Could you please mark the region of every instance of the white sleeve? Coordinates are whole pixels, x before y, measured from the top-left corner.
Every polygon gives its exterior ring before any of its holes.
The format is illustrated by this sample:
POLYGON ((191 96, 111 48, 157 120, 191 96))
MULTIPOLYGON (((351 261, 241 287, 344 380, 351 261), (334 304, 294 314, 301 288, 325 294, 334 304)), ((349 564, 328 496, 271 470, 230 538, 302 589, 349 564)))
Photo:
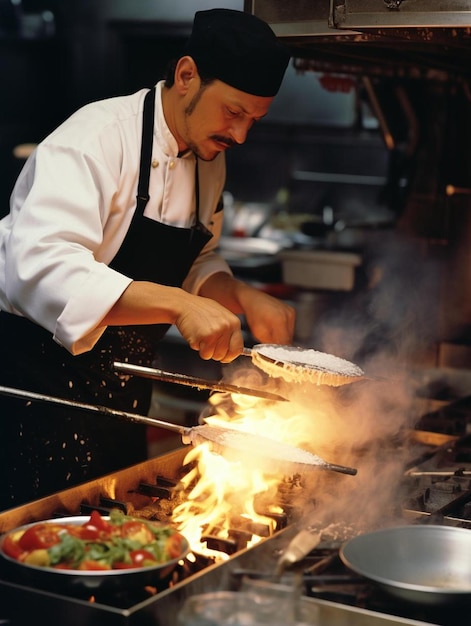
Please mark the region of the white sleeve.
POLYGON ((6 296, 14 310, 51 331, 56 341, 74 354, 90 350, 104 330, 95 328, 130 283, 130 279, 116 272, 103 263, 97 261, 94 254, 102 243, 104 224, 113 199, 104 196, 103 189, 116 190, 116 182, 110 174, 111 168, 105 168, 95 159, 78 151, 52 144, 38 146, 36 153, 21 175, 15 188, 13 211, 18 211, 10 235, 5 245, 6 296))

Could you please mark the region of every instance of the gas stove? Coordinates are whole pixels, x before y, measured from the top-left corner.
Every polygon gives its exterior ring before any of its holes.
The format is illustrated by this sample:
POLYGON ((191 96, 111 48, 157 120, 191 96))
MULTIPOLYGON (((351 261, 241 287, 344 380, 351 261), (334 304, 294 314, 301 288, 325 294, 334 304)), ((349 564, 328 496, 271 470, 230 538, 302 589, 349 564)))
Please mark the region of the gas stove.
MULTIPOLYGON (((30 586, 12 576, 0 561, 0 619, 11 626, 23 626, 40 616, 53 615, 56 623, 109 626, 168 626, 174 624, 186 598, 199 593, 217 590, 238 590, 244 577, 272 581, 278 559, 290 541, 300 529, 285 493, 281 499, 285 505, 283 511, 276 514, 271 532, 254 523, 233 531, 229 540, 209 536, 208 545, 225 557, 220 559, 195 554, 181 561, 173 572, 150 588, 134 589, 90 595, 82 592, 62 593, 30 586), (258 533, 259 542, 247 548, 251 536, 258 533)), ((416 606, 393 599, 369 581, 352 573, 339 560, 338 551, 342 541, 348 539, 348 524, 334 540, 324 540, 303 559, 301 583, 303 604, 307 623, 329 625, 437 624, 441 626, 463 626, 469 622, 461 608, 416 606)), ((84 514, 96 509, 103 513, 117 507, 130 514, 169 523, 173 508, 181 496, 180 480, 186 471, 184 461, 188 449, 184 447, 140 464, 16 508, 0 513, 0 534, 26 523, 48 518, 84 514)), ((415 429, 408 432, 403 442, 407 449, 407 462, 398 487, 401 497, 397 518, 408 524, 432 523, 471 528, 471 436, 462 422, 450 435, 446 426, 433 431, 415 429)), ((437 416, 427 415, 420 425, 435 421, 446 424, 446 409, 441 407, 437 416)), ((321 516, 309 522, 320 531, 328 522, 321 516)), ((298 478, 284 484, 285 492, 293 487, 298 478)), ((455 415, 456 407, 450 405, 450 414, 455 415)), ((341 528, 342 520, 338 518, 337 523, 341 528)))

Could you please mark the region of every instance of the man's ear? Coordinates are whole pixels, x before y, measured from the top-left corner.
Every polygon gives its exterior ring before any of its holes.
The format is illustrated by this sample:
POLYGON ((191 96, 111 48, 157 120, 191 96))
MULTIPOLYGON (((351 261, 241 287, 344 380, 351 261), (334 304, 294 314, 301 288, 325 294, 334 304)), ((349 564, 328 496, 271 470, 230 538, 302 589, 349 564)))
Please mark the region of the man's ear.
POLYGON ((174 83, 178 92, 183 95, 188 91, 192 80, 199 77, 199 76, 196 64, 192 57, 188 56, 184 56, 179 59, 175 68, 175 74, 174 83))

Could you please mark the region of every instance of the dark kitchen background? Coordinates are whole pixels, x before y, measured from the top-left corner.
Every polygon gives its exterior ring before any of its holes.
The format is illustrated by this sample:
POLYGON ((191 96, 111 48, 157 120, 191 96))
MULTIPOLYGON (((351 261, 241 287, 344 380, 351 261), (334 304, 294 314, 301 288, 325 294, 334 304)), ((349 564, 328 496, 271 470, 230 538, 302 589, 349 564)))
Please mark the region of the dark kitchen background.
MULTIPOLYGON (((252 498, 252 515, 240 514, 231 490, 223 493, 221 515, 205 519, 200 540, 225 557, 214 561, 195 550, 167 576, 111 589, 94 585, 82 590, 73 576, 70 590, 45 577, 26 579, 0 561, 0 624, 22 626, 42 615, 55 615, 55 622, 83 626, 133 626, 174 624, 186 598, 202 592, 240 589, 248 572, 259 582, 279 580, 279 555, 286 557, 299 520, 310 551, 301 568, 293 570, 303 603, 316 612, 304 623, 341 624, 431 624, 469 626, 469 569, 464 559, 455 573, 448 556, 468 555, 469 548, 436 540, 427 546, 426 571, 435 546, 446 546, 435 562, 441 572, 427 582, 433 598, 414 598, 410 583, 395 586, 409 601, 344 566, 337 557, 340 545, 354 533, 401 523, 463 531, 471 529, 471 8, 466 0, 0 0, 0 216, 7 214, 11 189, 29 151, 77 108, 93 100, 125 94, 156 83, 185 42, 196 10, 220 7, 249 10, 267 20, 292 49, 292 62, 268 117, 254 126, 245 145, 228 150, 224 232, 220 248, 235 274, 292 303, 298 312, 295 343, 349 359, 366 369, 367 379, 337 388, 268 380, 295 400, 253 412, 250 402, 246 416, 243 395, 233 403, 220 393, 209 407, 207 390, 156 381, 150 416, 192 427, 205 415, 259 420, 270 437, 277 420, 319 458, 342 464, 317 469, 359 468, 356 478, 331 471, 298 472, 252 498), (318 532, 319 544, 312 550, 312 538, 318 532), (219 531, 229 521, 229 533, 219 531)), ((195 481, 181 437, 153 427, 149 429, 147 461, 0 513, 0 534, 32 521, 120 508, 130 515, 169 522, 195 481)), ((173 372, 243 384, 237 374, 251 369, 244 356, 227 366, 202 361, 172 329, 156 349, 155 366, 173 372)), ((192 525, 209 491, 209 506, 219 491, 208 484, 197 490, 190 514, 192 525)), ((245 498, 245 490, 232 470, 227 484, 245 498)), ((250 455, 259 462, 265 443, 250 455)), ((244 327, 247 346, 255 341, 244 327)), ((375 553, 371 562, 388 564, 375 553)))
MULTIPOLYGON (((226 221, 222 249, 237 274, 294 303, 298 310, 297 341, 358 359, 365 358, 381 344, 396 352, 406 347, 407 358, 431 366, 469 366, 471 306, 470 212, 471 198, 469 28, 464 30, 464 39, 450 45, 449 38, 431 45, 427 32, 419 33, 413 43, 384 37, 385 47, 376 47, 374 38, 344 46, 341 37, 334 44, 321 37, 307 49, 293 45, 293 61, 269 116, 254 128, 245 145, 227 152, 226 221), (360 320, 362 339, 351 348, 333 341, 323 325, 329 317, 331 327, 351 328, 360 320)), ((189 32, 195 10, 217 7, 244 9, 244 1, 210 2, 175 0, 0 0, 0 185, 1 215, 6 214, 10 192, 29 149, 76 109, 89 101, 132 92, 163 77, 168 61, 179 52, 189 32)), ((176 339, 170 362, 157 358, 157 365, 194 371, 192 358, 176 339)), ((193 394, 187 392, 188 406, 193 408, 193 394)))

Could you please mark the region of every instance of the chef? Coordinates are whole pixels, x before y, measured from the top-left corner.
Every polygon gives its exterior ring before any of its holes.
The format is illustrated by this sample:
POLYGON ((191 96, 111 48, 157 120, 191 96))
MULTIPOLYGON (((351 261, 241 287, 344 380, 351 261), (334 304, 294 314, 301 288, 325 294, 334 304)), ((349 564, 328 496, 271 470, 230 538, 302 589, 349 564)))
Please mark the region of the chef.
MULTIPOLYGON (((291 307, 234 278, 224 260, 216 252, 224 214, 221 199, 225 181, 225 149, 244 142, 251 126, 266 115, 282 81, 290 56, 265 23, 253 16, 234 10, 216 9, 196 13, 191 35, 183 54, 171 66, 165 80, 131 95, 91 103, 79 110, 40 143, 23 168, 12 193, 10 213, 0 221, 0 333, 2 356, 2 385, 143 414, 149 411, 151 381, 116 373, 112 365, 115 360, 150 366, 157 342, 172 324, 201 358, 228 363, 239 355, 243 347, 240 316, 244 316, 253 335, 259 342, 288 344, 292 340, 295 313, 291 307)), ((1 395, 0 508, 15 506, 146 459, 145 428, 80 411, 38 402, 29 403, 1 395)))

